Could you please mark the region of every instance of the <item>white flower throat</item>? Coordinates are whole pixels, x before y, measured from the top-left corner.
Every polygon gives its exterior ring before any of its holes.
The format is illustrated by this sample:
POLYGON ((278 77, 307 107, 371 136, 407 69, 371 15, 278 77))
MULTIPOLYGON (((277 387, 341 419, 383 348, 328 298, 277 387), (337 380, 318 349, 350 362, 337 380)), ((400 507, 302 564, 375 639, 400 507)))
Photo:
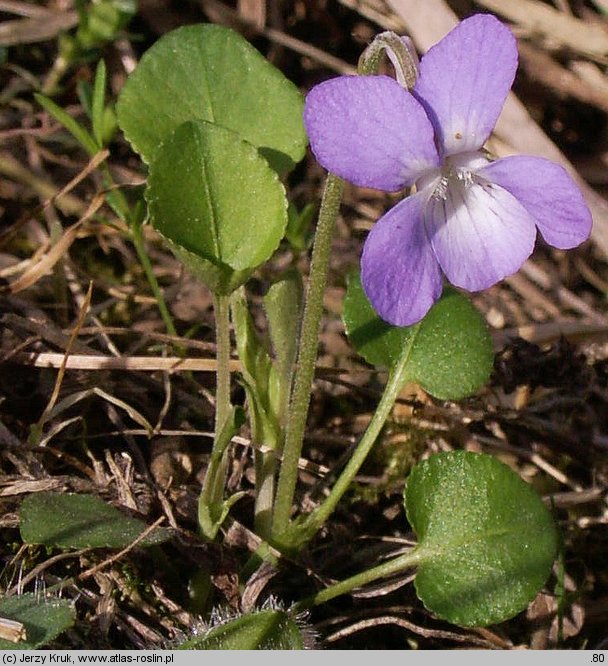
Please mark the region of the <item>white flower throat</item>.
POLYGON ((417 181, 416 186, 417 192, 426 189, 431 190, 430 198, 436 201, 446 201, 451 190, 460 189, 468 190, 474 185, 483 180, 477 176, 476 172, 491 162, 484 154, 478 151, 474 151, 447 157, 442 167, 431 171, 417 181))

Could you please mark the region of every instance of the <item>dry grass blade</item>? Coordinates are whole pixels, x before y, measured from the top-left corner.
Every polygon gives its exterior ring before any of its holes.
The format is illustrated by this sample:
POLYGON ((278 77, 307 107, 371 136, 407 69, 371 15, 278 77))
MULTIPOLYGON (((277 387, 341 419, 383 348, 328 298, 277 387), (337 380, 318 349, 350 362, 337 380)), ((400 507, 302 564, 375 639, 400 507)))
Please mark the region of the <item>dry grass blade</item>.
POLYGON ((166 516, 162 516, 149 526, 130 544, 119 552, 100 563, 77 576, 77 580, 82 581, 93 576, 103 569, 117 561, 118 561, 132 550, 142 541, 146 538, 158 527, 164 522, 166 516))
POLYGON ((82 420, 82 416, 75 416, 59 423, 53 425, 43 437, 42 436, 37 445, 41 447, 46 447, 47 445, 52 439, 66 428, 72 424, 78 422, 82 420))
POLYGON ((70 191, 96 169, 101 164, 108 158, 110 154, 109 150, 105 149, 100 151, 92 157, 82 170, 72 179, 57 193, 48 199, 44 204, 45 206, 62 197, 70 191))
MULTIPOLYGON (((15 294, 33 285, 53 267, 65 254, 76 238, 81 226, 96 213, 105 201, 105 195, 101 193, 95 196, 79 220, 66 230, 59 239, 46 254, 39 258, 37 253, 30 265, 21 276, 12 282, 7 288, 10 293, 15 294)), ((48 199, 42 206, 43 209, 64 196, 80 182, 97 168, 109 155, 109 151, 105 150, 100 152, 91 159, 84 169, 63 188, 48 199)))
POLYGON ((459 19, 444 0, 386 0, 386 3, 406 26, 409 34, 418 48, 425 52, 457 25, 459 19))
POLYGON ((143 428, 148 437, 152 437, 154 433, 154 428, 140 412, 124 401, 116 397, 97 387, 93 387, 70 395, 59 402, 45 417, 44 421, 40 421, 41 424, 59 415, 69 408, 81 401, 94 395, 123 410, 138 424, 143 428))
POLYGON ((20 0, 0 0, 0 11, 25 17, 34 18, 45 18, 52 10, 33 4, 30 2, 24 2, 20 0))
MULTIPOLYGON (((30 188, 42 198, 55 200, 58 194, 56 186, 51 182, 35 175, 25 167, 22 163, 7 152, 2 151, 0 155, 0 174, 30 188)), ((84 203, 76 197, 65 193, 56 203, 56 207, 63 213, 67 215, 81 215, 85 209, 84 203)), ((6 231, 4 229, 0 235, 0 242, 18 226, 19 221, 6 231)), ((22 219, 26 220, 31 218, 42 206, 32 211, 27 211, 22 219)))
MULTIPOLYGON (((43 368, 55 368, 60 367, 64 360, 66 369, 92 370, 158 371, 169 372, 216 372, 217 367, 216 359, 168 357, 142 356, 122 357, 114 357, 102 355, 71 355, 66 360, 64 354, 48 352, 39 353, 33 352, 15 355, 12 359, 16 362, 43 368)), ((230 364, 231 371, 240 371, 241 367, 239 361, 233 359, 230 364)))
POLYGON ((509 341, 519 337, 535 344, 543 344, 554 342, 563 337, 572 342, 591 341, 606 341, 608 337, 608 326, 604 324, 557 320, 550 322, 535 324, 529 324, 513 328, 493 331, 492 335, 496 351, 502 349, 509 341))
POLYGON ((7 590, 6 596, 10 596, 22 593, 23 589, 31 582, 35 580, 47 569, 58 562, 68 559, 78 559, 84 554, 91 551, 91 547, 75 551, 63 552, 50 557, 35 567, 26 575, 21 578, 16 585, 7 590))
POLYGON ((550 7, 543 3, 533 0, 510 0, 506 2, 502 0, 476 0, 478 4, 505 17, 532 32, 568 47, 576 52, 599 60, 605 64, 608 57, 608 34, 604 28, 598 24, 589 23, 550 7))
POLYGON ((403 31, 403 24, 387 6, 386 0, 338 0, 341 4, 349 8, 387 30, 398 32, 403 31))
POLYGON ((84 319, 89 306, 92 294, 92 283, 90 283, 86 297, 80 312, 78 320, 70 337, 62 365, 60 366, 53 391, 48 403, 36 426, 36 431, 41 433, 43 425, 51 416, 54 410, 55 405, 58 398, 66 367, 65 363, 70 353, 72 346, 76 340, 78 335, 78 331, 84 322, 84 319))
POLYGON ((42 492, 52 490, 58 490, 64 486, 64 482, 59 479, 48 478, 50 479, 18 479, 10 483, 0 491, 0 497, 5 497, 38 492, 42 492))
POLYGON ((61 33, 74 27, 78 24, 78 15, 76 11, 64 12, 47 11, 45 16, 19 19, 4 22, 0 26, 0 46, 5 47, 45 41, 55 38, 61 33))
POLYGON ((237 6, 237 10, 241 17, 248 22, 252 23, 259 30, 263 29, 266 23, 266 4, 257 0, 238 0, 237 6))
POLYGON ((462 643, 467 643, 488 649, 495 648, 496 645, 487 640, 471 635, 465 635, 454 632, 432 629, 418 625, 402 617, 395 615, 385 615, 358 621, 333 633, 325 638, 323 642, 329 644, 345 638, 355 633, 374 627, 389 625, 397 626, 410 632, 429 638, 437 638, 462 643))
POLYGON ((585 81, 573 72, 558 64, 550 55, 538 48, 521 41, 519 45, 520 61, 525 69, 527 74, 532 80, 537 81, 556 91, 561 97, 572 97, 584 103, 592 105, 601 110, 608 113, 608 94, 606 90, 585 81))
POLYGON ((75 240, 83 222, 77 222, 65 231, 54 245, 51 246, 50 250, 39 257, 37 252, 33 257, 33 261, 29 262, 29 266, 20 277, 10 283, 6 289, 10 294, 15 294, 29 288, 47 274, 64 255, 75 240))
POLYGON ((0 638, 15 643, 19 643, 19 642, 27 639, 26 627, 20 622, 4 618, 0 618, 0 638))
POLYGON ((203 7, 210 17, 219 23, 224 23, 236 29, 246 28, 257 32, 275 43, 290 49, 297 53, 307 56, 333 70, 345 74, 356 74, 356 67, 317 48, 305 42, 273 28, 260 28, 250 21, 246 20, 236 12, 218 0, 202 0, 203 7))

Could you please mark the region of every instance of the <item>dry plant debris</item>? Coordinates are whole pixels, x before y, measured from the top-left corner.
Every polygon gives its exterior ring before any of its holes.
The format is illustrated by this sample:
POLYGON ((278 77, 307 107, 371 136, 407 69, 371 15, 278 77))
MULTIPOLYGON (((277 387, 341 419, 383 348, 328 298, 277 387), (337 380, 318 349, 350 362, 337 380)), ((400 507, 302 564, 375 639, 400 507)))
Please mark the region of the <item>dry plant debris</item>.
MULTIPOLYGON (((34 100, 33 93, 55 81, 54 99, 74 117, 84 117, 78 86, 93 79, 95 61, 84 61, 58 75, 59 37, 79 21, 74 1, 0 2, 0 251, 0 472, 2 596, 47 589, 67 580, 62 594, 77 601, 78 617, 75 627, 53 641, 60 648, 139 648, 169 645, 209 609, 187 586, 200 568, 210 571, 211 603, 246 609, 272 594, 291 600, 307 594, 316 583, 342 578, 347 565, 367 565, 407 544, 401 505, 403 474, 421 455, 458 448, 495 453, 536 486, 557 514, 564 539, 564 557, 548 589, 521 615, 491 630, 458 630, 430 616, 401 579, 315 610, 310 619, 324 648, 607 648, 608 622, 608 348, 608 3, 597 1, 293 0, 258 2, 143 0, 128 30, 96 52, 106 60, 113 98, 147 46, 173 27, 199 21, 221 23, 240 31, 304 92, 335 73, 354 73, 359 54, 375 33, 387 29, 409 34, 422 53, 466 15, 490 11, 509 24, 519 39, 520 73, 489 146, 498 157, 519 152, 544 156, 562 163, 579 181, 595 219, 592 240, 569 254, 540 246, 521 272, 474 298, 491 328, 497 356, 492 382, 480 395, 457 404, 433 400, 414 386, 406 391, 353 492, 299 561, 278 555, 279 570, 263 569, 240 581, 238 561, 260 543, 237 507, 221 543, 203 544, 196 534, 197 500, 209 455, 214 408, 214 338, 210 296, 179 266, 150 227, 144 227, 147 251, 176 323, 177 335, 168 335, 126 232, 113 212, 99 172, 104 164, 124 190, 139 187, 145 177, 125 142, 118 134, 108 150, 89 159, 73 140, 34 100), (23 497, 53 489, 94 494, 152 524, 170 525, 176 537, 162 554, 136 551, 137 543, 114 554, 85 549, 65 554, 20 544, 17 515, 23 497), (560 580, 567 589, 560 607, 553 592, 560 580)), ((390 196, 347 186, 337 235, 305 456, 300 462, 303 506, 314 505, 364 429, 379 393, 377 376, 346 346, 339 316, 347 270, 357 266, 365 229, 390 205, 390 196)), ((319 197, 322 172, 310 155, 288 180, 289 195, 297 203, 319 197)), ((235 442, 229 483, 251 495, 251 443, 246 433, 235 442)), ((273 265, 253 283, 252 298, 257 298, 272 278, 273 265)), ((18 641, 23 628, 0 618, 1 634, 18 641)), ((286 262, 282 248, 273 261, 277 271, 286 262)))

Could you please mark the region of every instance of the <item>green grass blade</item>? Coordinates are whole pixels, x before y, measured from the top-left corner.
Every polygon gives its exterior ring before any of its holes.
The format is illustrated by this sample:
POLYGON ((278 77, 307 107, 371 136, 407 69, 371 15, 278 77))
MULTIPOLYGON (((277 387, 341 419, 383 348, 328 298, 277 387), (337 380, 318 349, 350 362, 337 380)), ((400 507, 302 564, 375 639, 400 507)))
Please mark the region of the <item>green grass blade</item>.
POLYGON ((40 94, 35 94, 35 98, 37 102, 68 130, 91 156, 95 155, 99 151, 99 147, 96 142, 87 130, 79 124, 76 120, 49 98, 40 94))
POLYGON ((100 60, 97 66, 94 83, 92 102, 92 110, 91 115, 93 132, 96 142, 99 147, 103 147, 104 121, 105 95, 106 81, 106 68, 104 60, 100 60))

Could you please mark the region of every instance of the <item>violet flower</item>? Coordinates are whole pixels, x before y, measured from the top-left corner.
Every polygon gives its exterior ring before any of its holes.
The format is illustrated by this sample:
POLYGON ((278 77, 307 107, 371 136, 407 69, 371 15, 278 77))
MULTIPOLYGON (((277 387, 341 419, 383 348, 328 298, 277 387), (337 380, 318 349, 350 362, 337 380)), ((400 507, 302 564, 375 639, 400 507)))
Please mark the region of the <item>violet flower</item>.
POLYGON ((518 270, 534 249, 537 227, 546 243, 561 249, 573 248, 588 238, 593 220, 577 186, 562 167, 539 157, 516 156, 490 161, 482 148, 494 126, 512 84, 517 68, 517 43, 510 30, 491 15, 477 15, 463 21, 421 59, 417 82, 411 93, 388 76, 342 76, 317 85, 307 95, 304 118, 313 153, 327 170, 354 184, 391 192, 415 185, 416 192, 399 202, 376 223, 365 242, 362 257, 362 281, 366 294, 379 316, 393 325, 407 326, 420 320, 442 293, 443 273, 453 285, 472 292, 485 289, 518 270))

